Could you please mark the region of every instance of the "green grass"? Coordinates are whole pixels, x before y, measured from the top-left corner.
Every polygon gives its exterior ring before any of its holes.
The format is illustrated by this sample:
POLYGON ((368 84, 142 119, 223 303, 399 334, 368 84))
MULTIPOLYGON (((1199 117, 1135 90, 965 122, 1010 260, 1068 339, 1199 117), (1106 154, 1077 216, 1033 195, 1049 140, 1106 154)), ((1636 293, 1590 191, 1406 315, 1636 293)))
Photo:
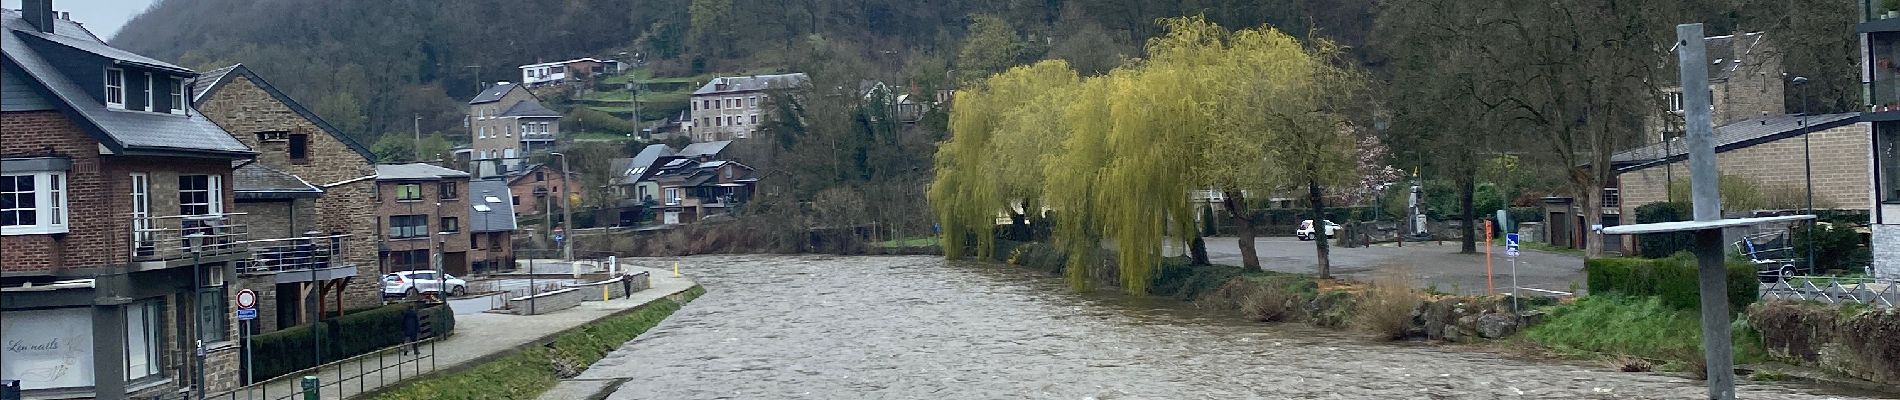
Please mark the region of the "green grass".
MULTIPOLYGON (((1629 297, 1614 295, 1592 295, 1574 302, 1550 307, 1545 321, 1526 330, 1522 336, 1531 342, 1570 356, 1590 358, 1609 357, 1632 357, 1664 362, 1666 367, 1678 370, 1692 370, 1701 356, 1699 315, 1694 311, 1677 309, 1664 305, 1658 297, 1629 297)), ((1746 363, 1763 359, 1765 354, 1753 330, 1740 323, 1732 325, 1736 363, 1746 363)))
POLYGON ((600 132, 579 132, 571 134, 571 139, 579 141, 623 141, 632 139, 623 134, 600 132))
POLYGON ((1520 241, 1520 247, 1524 249, 1532 250, 1550 253, 1562 254, 1581 257, 1585 255, 1585 251, 1580 249, 1574 249, 1557 246, 1542 242, 1530 242, 1520 241))
POLYGON ((659 323, 686 303, 704 293, 704 289, 696 286, 686 291, 682 302, 665 299, 657 300, 629 313, 593 322, 555 336, 551 346, 526 345, 517 352, 465 369, 406 383, 377 395, 377 399, 403 399, 533 398, 554 386, 560 378, 554 371, 557 363, 583 369, 659 323))

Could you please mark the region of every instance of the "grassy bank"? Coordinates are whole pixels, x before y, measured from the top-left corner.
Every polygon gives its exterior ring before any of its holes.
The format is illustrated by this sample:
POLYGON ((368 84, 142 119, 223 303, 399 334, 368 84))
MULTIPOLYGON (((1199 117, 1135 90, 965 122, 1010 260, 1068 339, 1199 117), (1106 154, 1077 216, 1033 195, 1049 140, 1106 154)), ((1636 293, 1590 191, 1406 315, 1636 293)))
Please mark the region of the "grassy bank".
MULTIPOLYGON (((1647 370, 1653 367, 1668 370, 1698 373, 1703 370, 1700 321, 1698 312, 1669 306, 1656 296, 1638 297, 1606 294, 1588 296, 1571 303, 1547 307, 1544 321, 1527 329, 1522 337, 1532 343, 1571 357, 1616 361, 1626 370, 1647 370)), ((1765 353, 1758 335, 1745 323, 1735 323, 1731 328, 1734 346, 1733 351, 1737 363, 1749 363, 1761 361, 1765 353)))
POLYGON ((696 286, 684 292, 680 302, 662 298, 631 311, 586 324, 559 334, 546 346, 526 346, 513 353, 469 367, 401 384, 374 397, 380 399, 500 398, 533 398, 552 387, 561 379, 577 374, 612 351, 656 325, 688 302, 706 292, 703 288, 696 286))

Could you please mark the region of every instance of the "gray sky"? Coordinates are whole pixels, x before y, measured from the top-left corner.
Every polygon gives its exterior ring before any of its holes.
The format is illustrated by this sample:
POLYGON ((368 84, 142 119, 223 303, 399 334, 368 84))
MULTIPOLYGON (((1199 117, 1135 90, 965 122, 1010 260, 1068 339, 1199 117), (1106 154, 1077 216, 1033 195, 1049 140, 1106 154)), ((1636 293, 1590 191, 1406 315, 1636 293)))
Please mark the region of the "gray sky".
MULTIPOLYGON (((82 23, 89 30, 102 38, 110 40, 125 23, 138 14, 146 10, 155 0, 55 0, 52 7, 57 11, 70 12, 72 20, 82 23)), ((10 9, 21 9, 21 0, 0 0, 0 6, 10 9)))

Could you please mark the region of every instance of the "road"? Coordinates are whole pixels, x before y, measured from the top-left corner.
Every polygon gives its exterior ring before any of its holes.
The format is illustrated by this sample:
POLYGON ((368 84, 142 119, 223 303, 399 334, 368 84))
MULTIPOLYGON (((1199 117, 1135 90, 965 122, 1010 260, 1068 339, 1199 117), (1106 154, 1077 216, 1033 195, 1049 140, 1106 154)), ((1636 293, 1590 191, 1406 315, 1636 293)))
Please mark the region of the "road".
MULTIPOLYGON (((1605 365, 1518 358, 1466 346, 1373 342, 1352 333, 1311 328, 1304 325, 1255 323, 1176 302, 1134 298, 1101 292, 1080 294, 1069 291, 1059 277, 996 264, 949 262, 930 257, 722 256, 684 258, 683 269, 707 288, 709 292, 570 380, 598 385, 592 393, 610 399, 1590 399, 1701 399, 1707 395, 1701 382, 1676 375, 1620 372, 1605 365)), ((1860 398, 1801 385, 1742 382, 1738 398, 1789 400, 1860 398)), ((583 393, 565 392, 542 399, 599 398, 583 393)))
MULTIPOLYGON (((1381 270, 1408 268, 1416 278, 1416 286, 1422 288, 1430 287, 1441 292, 1463 294, 1482 294, 1486 289, 1485 259, 1483 254, 1459 254, 1458 242, 1447 241, 1440 245, 1435 242, 1407 243, 1403 247, 1384 245, 1362 248, 1342 248, 1331 246, 1331 266, 1335 276, 1359 280, 1370 280, 1381 270)), ((1516 262, 1520 287, 1556 292, 1581 291, 1586 284, 1582 257, 1529 250, 1523 250, 1516 262)), ((1263 269, 1282 272, 1313 273, 1316 265, 1314 243, 1289 237, 1256 238, 1256 249, 1263 269)), ((1206 241, 1210 258, 1215 264, 1240 265, 1242 261, 1237 237, 1209 237, 1206 241)), ((1503 246, 1493 246, 1492 280, 1500 292, 1508 292, 1511 286, 1511 261, 1505 257, 1503 246)), ((1552 293, 1533 291, 1525 296, 1552 293)))

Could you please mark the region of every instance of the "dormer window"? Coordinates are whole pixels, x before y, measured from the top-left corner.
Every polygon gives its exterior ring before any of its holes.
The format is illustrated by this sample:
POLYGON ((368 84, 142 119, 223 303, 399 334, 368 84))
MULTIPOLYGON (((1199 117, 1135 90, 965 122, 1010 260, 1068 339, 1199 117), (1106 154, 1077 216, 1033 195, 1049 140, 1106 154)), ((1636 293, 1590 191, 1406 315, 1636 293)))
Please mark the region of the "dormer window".
POLYGON ((186 96, 182 79, 171 79, 171 91, 170 110, 172 114, 176 114, 183 115, 187 107, 186 96))
POLYGON ((121 109, 125 109, 125 82, 124 71, 120 69, 107 69, 105 80, 105 95, 106 103, 109 108, 121 109))

